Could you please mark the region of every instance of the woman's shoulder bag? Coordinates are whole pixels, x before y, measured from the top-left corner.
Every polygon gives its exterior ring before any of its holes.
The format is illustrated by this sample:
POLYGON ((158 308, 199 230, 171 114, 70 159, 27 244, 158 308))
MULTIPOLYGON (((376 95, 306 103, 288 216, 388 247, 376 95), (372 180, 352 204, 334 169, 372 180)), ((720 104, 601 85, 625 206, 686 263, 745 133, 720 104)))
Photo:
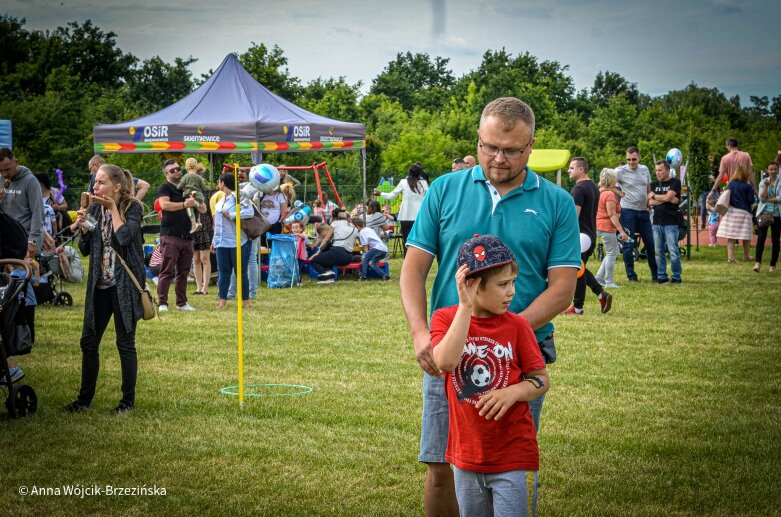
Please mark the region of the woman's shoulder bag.
POLYGON ((158 303, 157 299, 153 297, 153 296, 145 281, 143 289, 134 274, 126 263, 122 256, 115 247, 114 250, 116 255, 126 270, 131 280, 139 292, 143 309, 143 320, 151 320, 157 315, 158 303))

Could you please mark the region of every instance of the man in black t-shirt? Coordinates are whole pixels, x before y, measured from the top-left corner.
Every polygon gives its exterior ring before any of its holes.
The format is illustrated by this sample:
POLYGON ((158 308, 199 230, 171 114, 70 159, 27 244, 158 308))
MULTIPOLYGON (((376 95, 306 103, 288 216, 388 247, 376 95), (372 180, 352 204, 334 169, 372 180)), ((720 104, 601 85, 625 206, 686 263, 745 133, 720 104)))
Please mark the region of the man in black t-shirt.
MULTIPOLYGON (((171 281, 174 279, 177 309, 188 311, 196 310, 187 302, 187 280, 194 252, 190 220, 187 215, 186 208, 195 206, 195 200, 190 197, 185 198, 178 188, 182 175, 181 169, 176 161, 168 159, 164 164, 163 171, 167 181, 160 186, 157 192, 157 196, 162 213, 160 229, 160 250, 162 257, 161 269, 158 278, 157 292, 159 299, 159 312, 168 311, 168 292, 171 281)), ((207 204, 202 202, 197 208, 200 213, 205 213, 207 204)))
POLYGON ((587 235, 591 242, 589 249, 582 251, 581 256, 584 265, 582 273, 578 277, 572 306, 561 314, 568 315, 582 315, 587 285, 599 299, 602 313, 608 312, 612 304, 612 295, 604 291, 594 276, 585 266, 596 246, 596 214, 600 195, 598 187, 588 176, 588 165, 585 159, 577 156, 571 160, 568 171, 570 180, 576 182, 570 193, 573 198, 578 216, 580 232, 587 235))
POLYGON ((652 182, 648 203, 653 208, 652 221, 656 261, 658 270, 657 278, 660 285, 668 282, 666 267, 665 249, 669 252, 671 265, 672 283, 681 283, 682 267, 678 243, 679 237, 678 213, 681 194, 681 185, 680 180, 670 177, 670 167, 666 160, 658 160, 655 165, 657 181, 652 182))

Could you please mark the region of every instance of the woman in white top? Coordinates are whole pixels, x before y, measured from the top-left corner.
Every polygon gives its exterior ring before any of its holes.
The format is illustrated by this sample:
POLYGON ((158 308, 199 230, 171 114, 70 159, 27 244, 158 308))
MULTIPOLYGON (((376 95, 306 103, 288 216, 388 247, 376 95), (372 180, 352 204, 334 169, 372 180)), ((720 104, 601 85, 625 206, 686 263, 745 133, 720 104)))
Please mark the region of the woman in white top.
POLYGON ((405 254, 406 252, 406 241, 419 211, 424 196, 428 189, 428 182, 424 179, 424 172, 422 166, 416 163, 410 166, 408 170, 408 176, 400 181, 392 192, 388 193, 383 193, 375 189, 374 196, 379 195, 385 199, 392 200, 400 194, 403 194, 400 210, 398 216, 398 221, 400 222, 405 254))
MULTIPOLYGON (((218 295, 219 299, 218 308, 223 309, 226 304, 232 274, 236 274, 236 251, 237 246, 236 237, 236 209, 235 180, 233 174, 224 173, 220 176, 218 187, 224 194, 223 198, 219 200, 215 206, 214 231, 210 251, 216 255, 218 274, 218 295)), ((242 300, 245 307, 249 308, 249 293, 248 270, 250 250, 252 241, 248 239, 246 232, 242 229, 240 242, 241 256, 241 265, 240 276, 242 284, 242 300)), ((238 205, 241 220, 252 218, 255 213, 247 198, 242 198, 238 205)))

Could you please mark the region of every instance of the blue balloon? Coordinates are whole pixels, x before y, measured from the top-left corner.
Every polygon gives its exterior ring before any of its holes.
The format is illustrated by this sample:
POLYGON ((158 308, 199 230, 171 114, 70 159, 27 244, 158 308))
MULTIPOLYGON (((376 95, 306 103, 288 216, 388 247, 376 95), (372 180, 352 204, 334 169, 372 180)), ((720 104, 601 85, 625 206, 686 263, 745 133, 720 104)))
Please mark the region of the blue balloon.
POLYGON ((252 167, 249 172, 248 178, 250 183, 258 190, 264 193, 269 193, 275 190, 280 185, 280 174, 277 168, 269 164, 260 164, 252 167))
POLYGON ((677 148, 673 148, 668 151, 666 156, 666 160, 672 169, 678 169, 682 162, 682 157, 683 159, 682 152, 677 148))
POLYGON ((294 222, 298 222, 305 226, 309 220, 310 211, 308 205, 299 205, 289 212, 283 221, 283 225, 290 225, 294 222))

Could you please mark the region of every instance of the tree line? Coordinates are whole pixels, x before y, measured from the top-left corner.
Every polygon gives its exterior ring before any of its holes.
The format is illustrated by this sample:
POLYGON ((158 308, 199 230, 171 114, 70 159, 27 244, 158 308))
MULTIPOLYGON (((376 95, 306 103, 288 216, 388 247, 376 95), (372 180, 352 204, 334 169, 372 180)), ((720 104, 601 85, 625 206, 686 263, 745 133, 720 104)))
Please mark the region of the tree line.
MULTIPOLYGON (((449 58, 409 52, 398 53, 372 81, 367 94, 362 94, 363 83, 350 84, 344 77, 320 78, 305 83, 289 73, 283 49, 255 42, 245 51, 237 54, 242 65, 267 89, 321 116, 366 124, 369 183, 374 183, 381 177, 404 175, 409 164, 419 161, 432 176, 449 170, 453 158, 475 153, 478 119, 484 104, 499 96, 515 96, 529 103, 537 117, 537 148, 564 148, 587 159, 595 175, 603 167, 620 164, 627 146, 637 144, 652 170, 651 155, 662 157, 671 146, 683 149, 685 157, 694 146, 697 169, 707 174, 723 153, 726 138, 738 137, 742 149, 750 152, 758 169, 775 158, 781 139, 781 95, 772 98, 752 96, 745 107, 737 96, 728 98, 718 89, 691 85, 654 98, 641 92, 636 85, 613 71, 598 72, 592 87, 576 91, 567 66, 556 61, 541 60, 527 52, 514 55, 503 49, 486 51, 478 68, 457 77, 449 67, 449 58)), ((92 129, 95 124, 127 121, 166 107, 196 89, 210 74, 196 78, 188 67, 197 61, 192 56, 167 62, 158 57, 142 60, 118 48, 115 33, 97 28, 91 21, 73 22, 52 31, 27 30, 24 19, 1 15, 0 33, 5 35, 0 56, 0 119, 12 119, 14 131, 14 150, 21 162, 35 171, 65 170, 78 183, 87 177, 86 164, 92 151, 92 129)), ((306 165, 326 159, 331 170, 338 170, 341 183, 359 183, 359 153, 291 153, 267 158, 275 164, 306 165)), ((113 155, 112 160, 156 185, 162 181, 159 155, 113 155)), ((227 163, 251 164, 249 155, 219 156, 227 163)))

